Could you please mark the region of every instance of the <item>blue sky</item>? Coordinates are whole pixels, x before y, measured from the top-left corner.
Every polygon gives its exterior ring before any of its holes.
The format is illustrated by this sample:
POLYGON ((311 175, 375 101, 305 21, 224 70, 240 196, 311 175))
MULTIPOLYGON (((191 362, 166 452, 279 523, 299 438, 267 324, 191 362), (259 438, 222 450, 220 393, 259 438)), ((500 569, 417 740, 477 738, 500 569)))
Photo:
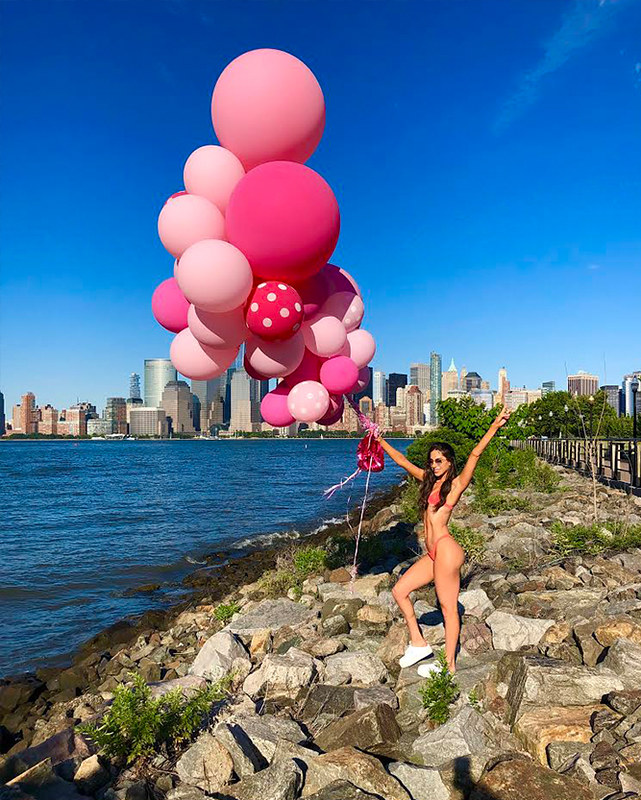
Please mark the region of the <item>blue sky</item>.
POLYGON ((84 398, 102 407, 106 396, 127 394, 129 372, 141 372, 144 357, 167 356, 171 337, 151 318, 150 297, 156 285, 172 273, 172 261, 157 238, 156 219, 166 197, 182 188, 182 166, 193 148, 215 141, 208 108, 215 80, 228 62, 245 50, 267 46, 289 50, 307 63, 319 79, 328 104, 324 139, 309 163, 331 183, 341 207, 342 232, 333 261, 349 269, 360 283, 366 304, 366 324, 379 342, 375 368, 406 372, 411 361, 428 361, 432 350, 495 383, 498 368, 505 365, 513 385, 533 387, 553 378, 562 389, 567 371, 590 370, 611 384, 641 364, 641 2, 634 0, 539 0, 532 2, 423 0, 194 2, 187 0, 108 2, 6 2, 0 2, 0 135, 0 386, 9 407, 27 390, 60 408, 84 398))

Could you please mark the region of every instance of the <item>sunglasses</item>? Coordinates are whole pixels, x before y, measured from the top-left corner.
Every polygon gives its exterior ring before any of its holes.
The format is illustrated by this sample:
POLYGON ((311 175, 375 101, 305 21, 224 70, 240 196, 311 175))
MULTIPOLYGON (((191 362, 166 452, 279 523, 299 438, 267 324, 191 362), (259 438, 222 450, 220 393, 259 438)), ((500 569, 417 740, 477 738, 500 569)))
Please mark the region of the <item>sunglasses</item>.
POLYGON ((430 459, 430 464, 441 464, 443 463, 443 459, 433 459, 435 460, 430 459))

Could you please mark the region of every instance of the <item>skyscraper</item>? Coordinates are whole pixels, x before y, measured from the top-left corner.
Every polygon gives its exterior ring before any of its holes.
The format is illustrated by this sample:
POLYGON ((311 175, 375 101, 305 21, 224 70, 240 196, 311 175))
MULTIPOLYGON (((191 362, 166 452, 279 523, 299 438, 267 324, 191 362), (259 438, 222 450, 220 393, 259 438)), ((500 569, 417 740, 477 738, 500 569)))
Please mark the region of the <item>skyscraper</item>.
POLYGON ((466 382, 465 384, 467 373, 467 369, 464 365, 461 369, 459 380, 459 387, 461 390, 466 391, 466 382))
POLYGON ((410 385, 414 385, 418 387, 423 396, 429 395, 430 383, 430 368, 429 364, 421 363, 412 363, 410 366, 410 385))
POLYGON ((542 383, 541 391, 543 396, 549 393, 552 393, 556 391, 555 386, 555 381, 554 380, 548 381, 542 383))
POLYGON ((140 376, 136 373, 130 373, 130 386, 129 397, 133 399, 141 399, 140 376))
MULTIPOLYGON (((641 370, 624 375, 621 386, 623 395, 622 398, 622 411, 621 413, 627 416, 633 416, 633 399, 632 384, 635 379, 641 383, 641 370)), ((639 405, 641 402, 641 390, 636 392, 637 402, 637 414, 640 413, 639 405)))
POLYGON ((616 412, 619 417, 621 413, 621 399, 622 391, 620 387, 616 385, 601 385, 600 390, 605 392, 607 398, 607 402, 616 412))
POLYGON ((4 407, 4 396, 2 392, 0 392, 0 436, 3 436, 6 432, 5 408, 4 407))
POLYGON ((498 372, 497 388, 497 392, 502 402, 504 401, 505 393, 509 390, 510 386, 507 376, 507 371, 505 367, 501 367, 498 372))
POLYGON ((127 403, 125 398, 119 397, 107 397, 103 417, 108 424, 110 429, 109 433, 123 434, 127 434, 127 403))
POLYGON ((598 389, 598 376, 590 374, 584 371, 580 370, 574 375, 569 375, 567 379, 568 383, 568 392, 572 395, 583 395, 587 396, 594 395, 598 389))
POLYGON ((253 430, 252 405, 253 401, 252 380, 244 368, 234 370, 231 378, 230 385, 231 407, 231 412, 229 428, 230 432, 248 432, 253 430))
POLYGON ((386 377, 384 372, 380 371, 373 371, 373 394, 372 396, 374 405, 375 406, 385 402, 385 393, 386 377))
POLYGON ((35 401, 35 396, 32 392, 28 392, 21 396, 21 403, 13 406, 12 425, 13 430, 28 434, 37 432, 37 417, 35 401))
POLYGON ((467 373, 465 379, 465 384, 462 388, 469 392, 473 389, 482 389, 482 379, 480 375, 476 372, 472 371, 467 373))
POLYGON ((183 380, 171 381, 164 387, 161 400, 161 405, 169 421, 170 428, 172 433, 194 433, 193 416, 193 407, 192 394, 189 385, 183 380))
POLYGON ((198 404, 194 403, 194 425, 197 430, 204 431, 208 429, 209 419, 212 403, 219 397, 221 392, 222 376, 208 380, 191 380, 191 390, 193 394, 198 400, 198 404))
POLYGON ((431 352, 430 357, 430 391, 429 414, 429 424, 435 426, 438 424, 438 407, 442 394, 442 364, 441 355, 435 352, 431 352))
POLYGON ((395 406, 396 402, 396 393, 398 388, 407 386, 407 374, 397 373, 390 373, 387 382, 387 396, 385 401, 387 406, 395 406))
POLYGON ((455 366, 454 359, 452 358, 450 366, 447 371, 442 373, 442 378, 441 399, 446 399, 450 396, 450 392, 457 391, 459 387, 459 383, 458 372, 455 366))
POLYGON ((145 359, 144 366, 144 403, 145 407, 161 407, 163 392, 168 383, 177 381, 177 372, 170 359, 145 359))

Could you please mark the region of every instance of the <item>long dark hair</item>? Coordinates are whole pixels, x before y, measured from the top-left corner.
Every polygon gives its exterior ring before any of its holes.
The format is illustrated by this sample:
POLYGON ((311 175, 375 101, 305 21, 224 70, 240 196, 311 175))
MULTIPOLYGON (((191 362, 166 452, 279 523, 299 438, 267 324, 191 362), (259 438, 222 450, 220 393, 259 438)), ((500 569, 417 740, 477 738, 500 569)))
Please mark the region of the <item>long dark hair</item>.
POLYGON ((439 501, 434 510, 438 510, 445 502, 451 487, 453 479, 457 476, 458 472, 455 459, 455 454, 453 448, 448 444, 444 442, 435 442, 430 446, 424 468, 424 477, 419 490, 419 509, 423 514, 428 506, 428 498, 437 479, 430 464, 430 456, 433 450, 439 450, 447 459, 450 463, 449 469, 440 488, 440 496, 439 501))

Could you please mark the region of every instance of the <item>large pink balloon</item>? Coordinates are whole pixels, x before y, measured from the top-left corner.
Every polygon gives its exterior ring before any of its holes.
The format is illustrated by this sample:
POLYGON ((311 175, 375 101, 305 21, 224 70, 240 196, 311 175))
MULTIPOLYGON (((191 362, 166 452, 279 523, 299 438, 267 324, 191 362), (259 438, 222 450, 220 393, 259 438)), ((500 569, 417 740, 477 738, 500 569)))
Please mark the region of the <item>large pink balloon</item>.
POLYGON ((324 316, 320 314, 303 323, 302 331, 307 349, 318 356, 327 357, 340 353, 346 345, 347 335, 344 325, 335 316, 324 316))
POLYGON ((314 75, 303 62, 286 52, 272 49, 258 49, 243 54, 229 64, 218 79, 213 93, 211 110, 214 129, 221 144, 236 154, 248 170, 264 162, 279 160, 305 162, 314 151, 322 137, 325 121, 325 105, 322 91, 314 75))
POLYGON ((325 269, 326 275, 329 285, 330 292, 352 292, 361 296, 360 290, 356 282, 348 272, 342 268, 332 264, 328 264, 325 269))
POLYGON ((318 381, 320 372, 321 362, 319 358, 309 350, 305 349, 303 359, 297 368, 283 380, 289 387, 293 387, 297 383, 307 380, 311 380, 318 381))
POLYGON ((219 376, 231 365, 238 353, 238 348, 227 350, 214 349, 200 343, 194 336, 188 328, 175 335, 170 348, 170 358, 175 368, 185 377, 195 380, 207 380, 219 376))
POLYGON ((346 331, 350 332, 357 329, 361 322, 364 315, 364 305, 360 296, 349 292, 335 292, 328 297, 321 307, 319 314, 335 316, 344 324, 346 331))
POLYGON ((275 161, 257 167, 249 172, 238 184, 229 201, 226 220, 227 239, 247 256, 255 275, 265 279, 281 280, 291 284, 299 283, 321 269, 331 255, 336 245, 340 227, 340 216, 337 202, 331 189, 321 176, 304 165, 285 161, 275 161))
POLYGON ((338 397, 330 394, 329 399, 329 406, 327 412, 321 418, 317 420, 318 423, 325 426, 330 426, 339 421, 342 417, 344 409, 344 402, 342 397, 338 397))
POLYGON ((342 355, 347 355, 355 362, 359 369, 366 366, 372 359, 376 351, 376 345, 373 337, 368 331, 361 329, 357 329, 347 334, 347 342, 344 348, 341 352, 342 355))
POLYGON ((329 359, 322 364, 320 371, 320 381, 327 389, 329 393, 341 395, 344 393, 350 393, 358 380, 359 371, 357 366, 351 358, 339 355, 329 359))
POLYGON ((190 304, 187 316, 189 327, 194 336, 202 343, 218 349, 226 349, 237 348, 247 337, 249 333, 245 323, 243 306, 225 313, 210 312, 190 304))
POLYGON ((221 211, 212 203, 204 197, 187 194, 178 194, 167 201, 160 213, 158 220, 158 232, 161 240, 166 249, 176 258, 180 258, 186 249, 191 245, 203 239, 223 239, 225 235, 225 222, 221 211))
POLYGON ((151 303, 154 316, 161 326, 170 331, 177 333, 186 328, 188 323, 189 302, 180 289, 175 278, 169 278, 158 285, 153 294, 151 303))
POLYGON ((293 337, 281 342, 270 342, 252 336, 247 340, 245 357, 252 369, 268 378, 279 377, 284 377, 294 371, 300 364, 304 355, 305 347, 302 335, 299 331, 293 337))
POLYGON ((227 242, 214 239, 205 239, 190 246, 180 258, 176 272, 176 278, 181 289, 190 302, 202 309, 221 313, 236 309, 244 303, 252 288, 253 282, 252 273, 248 262, 242 252, 227 242))
POLYGON ((305 318, 308 319, 316 315, 327 298, 330 291, 330 287, 326 275, 326 266, 319 271, 295 287, 299 293, 303 303, 305 318))
POLYGON ((198 195, 206 198, 212 203, 224 214, 226 210, 231 193, 245 173, 243 166, 239 160, 231 151, 216 145, 205 145, 194 151, 189 157, 185 165, 183 173, 184 182, 187 189, 192 195, 198 195))
POLYGON ((295 419, 302 422, 314 422, 322 418, 329 408, 329 394, 326 389, 321 383, 314 381, 304 381, 291 388, 288 397, 288 409, 295 419))
POLYGON ((260 408, 263 419, 269 424, 275 427, 285 427, 291 425, 295 420, 289 411, 287 400, 290 388, 280 383, 276 388, 265 395, 261 402, 260 408))
POLYGON ((243 361, 244 368, 247 373, 250 377, 260 381, 269 380, 270 377, 259 372, 253 368, 247 358, 247 354, 245 354, 243 361))

